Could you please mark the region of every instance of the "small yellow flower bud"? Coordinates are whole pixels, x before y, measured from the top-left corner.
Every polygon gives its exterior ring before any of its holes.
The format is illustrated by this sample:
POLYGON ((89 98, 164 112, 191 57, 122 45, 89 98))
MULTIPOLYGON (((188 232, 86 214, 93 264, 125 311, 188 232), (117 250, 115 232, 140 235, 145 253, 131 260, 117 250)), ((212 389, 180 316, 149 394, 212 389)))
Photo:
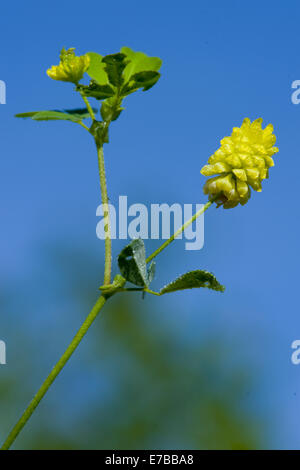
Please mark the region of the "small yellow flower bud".
POLYGON ((87 70, 90 63, 90 59, 88 55, 78 56, 75 55, 74 48, 67 49, 69 50, 62 49, 60 56, 60 62, 58 66, 53 66, 49 69, 47 71, 48 76, 53 79, 62 81, 71 82, 77 84, 82 78, 84 74, 87 70))
POLYGON ((201 169, 201 175, 208 176, 218 175, 208 179, 203 188, 204 193, 208 195, 210 200, 214 199, 217 204, 221 205, 225 208, 233 208, 239 204, 243 205, 247 203, 251 195, 251 188, 259 192, 261 191, 261 181, 269 177, 269 168, 274 166, 273 155, 278 152, 278 148, 274 146, 277 137, 273 134, 273 127, 270 123, 265 129, 262 129, 262 119, 257 119, 251 122, 247 117, 240 128, 234 127, 230 137, 226 137, 220 141, 221 147, 209 158, 208 163, 201 169))

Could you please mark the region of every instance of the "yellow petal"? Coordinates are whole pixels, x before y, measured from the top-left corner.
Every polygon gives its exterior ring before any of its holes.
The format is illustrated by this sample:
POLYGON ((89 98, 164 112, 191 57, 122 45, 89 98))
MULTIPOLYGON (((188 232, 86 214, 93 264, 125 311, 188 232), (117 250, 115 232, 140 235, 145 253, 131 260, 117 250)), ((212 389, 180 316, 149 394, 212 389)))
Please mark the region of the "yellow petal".
POLYGON ((236 177, 242 181, 247 181, 247 176, 245 170, 241 169, 233 169, 232 171, 235 175, 236 177))
POLYGON ((243 181, 237 180, 237 181, 236 185, 239 196, 241 196, 243 198, 247 196, 249 191, 249 188, 247 183, 243 181))

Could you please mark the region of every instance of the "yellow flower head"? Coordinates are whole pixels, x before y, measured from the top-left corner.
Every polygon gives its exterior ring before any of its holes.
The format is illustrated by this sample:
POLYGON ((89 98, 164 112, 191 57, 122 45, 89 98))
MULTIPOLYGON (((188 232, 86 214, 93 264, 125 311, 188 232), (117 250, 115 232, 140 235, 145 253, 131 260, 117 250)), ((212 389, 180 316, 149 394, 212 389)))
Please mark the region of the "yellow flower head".
POLYGON ((214 199, 217 204, 222 205, 226 209, 236 207, 239 203, 245 205, 250 198, 251 192, 250 186, 256 191, 260 192, 262 180, 268 178, 268 171, 270 167, 274 166, 272 155, 278 152, 278 148, 274 146, 277 137, 273 134, 273 128, 272 124, 267 125, 265 129, 262 129, 262 119, 257 119, 252 122, 247 117, 240 128, 234 127, 230 137, 226 137, 221 140, 221 147, 208 159, 208 164, 203 167, 201 171, 202 175, 207 176, 218 175, 208 179, 203 188, 204 193, 208 195, 210 200, 214 199))
POLYGON ((78 56, 75 55, 74 48, 67 49, 69 50, 62 49, 60 56, 60 62, 58 66, 53 66, 49 69, 47 71, 48 76, 53 79, 62 81, 71 82, 77 84, 82 78, 84 74, 87 70, 90 63, 90 59, 88 55, 78 56))

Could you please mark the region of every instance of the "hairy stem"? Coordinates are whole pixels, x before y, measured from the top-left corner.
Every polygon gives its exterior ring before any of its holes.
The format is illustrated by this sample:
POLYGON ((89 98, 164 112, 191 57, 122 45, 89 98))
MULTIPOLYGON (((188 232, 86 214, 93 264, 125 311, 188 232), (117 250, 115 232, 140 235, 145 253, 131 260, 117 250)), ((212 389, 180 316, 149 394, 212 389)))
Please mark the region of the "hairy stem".
POLYGON ((28 406, 15 426, 12 430, 2 446, 0 450, 8 450, 14 442, 17 437, 47 392, 50 387, 66 364, 76 349, 94 321, 105 303, 107 299, 103 296, 100 296, 96 303, 74 338, 64 353, 42 385, 28 406))
POLYGON ((173 242, 178 235, 179 235, 189 226, 201 215, 212 205, 214 201, 212 200, 207 203, 197 212, 186 222, 184 223, 182 227, 177 230, 174 234, 146 259, 147 264, 148 263, 164 250, 167 246, 173 242))
POLYGON ((98 160, 100 181, 102 202, 103 210, 104 221, 105 239, 105 257, 104 280, 103 285, 108 285, 111 281, 112 252, 111 245, 111 228, 110 224, 109 201, 107 191, 107 187, 105 169, 103 146, 97 146, 98 154, 98 160))

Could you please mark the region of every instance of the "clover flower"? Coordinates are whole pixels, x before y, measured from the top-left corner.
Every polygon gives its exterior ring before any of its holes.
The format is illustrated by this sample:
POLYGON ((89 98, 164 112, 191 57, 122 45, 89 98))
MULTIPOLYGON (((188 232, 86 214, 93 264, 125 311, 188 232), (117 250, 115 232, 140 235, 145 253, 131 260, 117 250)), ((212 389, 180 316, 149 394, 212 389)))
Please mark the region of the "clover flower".
POLYGON ((214 200, 218 205, 222 205, 226 209, 235 207, 239 204, 243 205, 247 203, 251 195, 251 188, 259 192, 261 191, 261 181, 269 177, 269 168, 274 166, 272 155, 278 152, 278 148, 274 146, 277 137, 273 134, 273 128, 272 124, 267 125, 265 129, 262 129, 262 118, 254 120, 251 124, 250 118, 245 118, 240 128, 234 127, 231 136, 221 139, 221 147, 209 158, 208 163, 201 170, 201 174, 205 176, 218 175, 208 179, 203 188, 204 194, 208 195, 210 200, 214 200))
POLYGON ((58 66, 53 66, 49 69, 47 71, 48 76, 53 79, 62 81, 71 82, 77 84, 82 78, 84 74, 87 70, 90 63, 90 59, 88 55, 78 56, 75 55, 75 49, 73 48, 66 50, 63 48, 60 55, 60 62, 58 66))

